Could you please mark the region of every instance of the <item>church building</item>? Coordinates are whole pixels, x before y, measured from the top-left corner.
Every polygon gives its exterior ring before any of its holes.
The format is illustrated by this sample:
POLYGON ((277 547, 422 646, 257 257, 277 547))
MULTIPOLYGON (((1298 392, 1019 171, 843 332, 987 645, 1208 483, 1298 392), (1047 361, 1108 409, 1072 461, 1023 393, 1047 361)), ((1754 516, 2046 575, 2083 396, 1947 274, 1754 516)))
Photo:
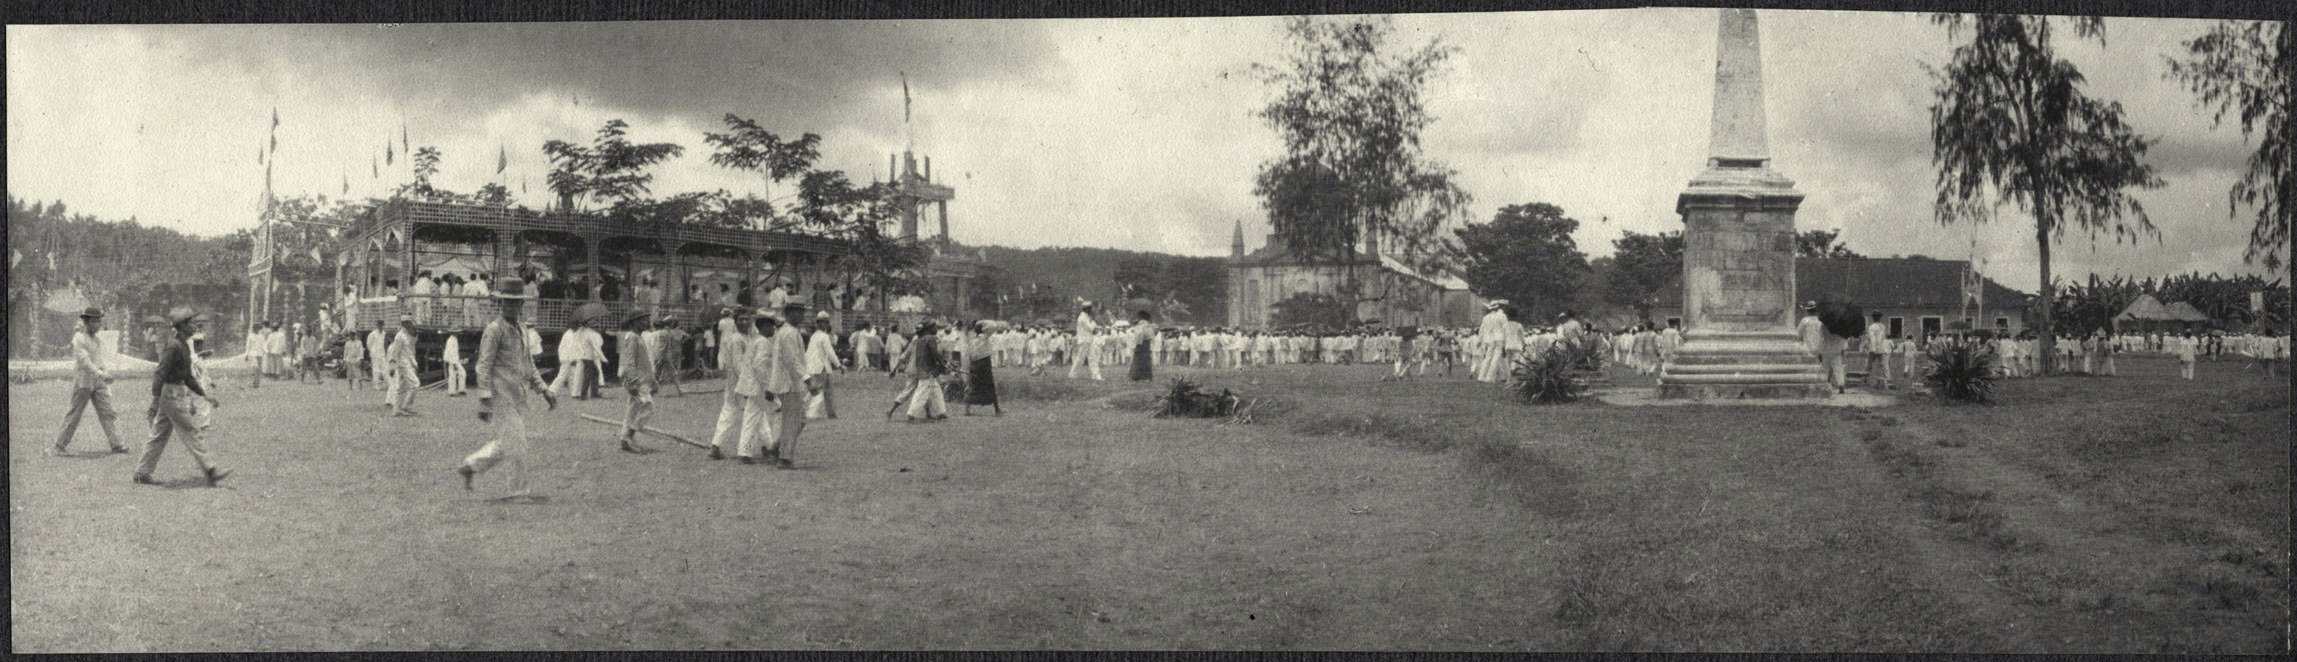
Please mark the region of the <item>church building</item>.
MULTIPOLYGON (((1352 257, 1355 276, 1363 283, 1363 295, 1367 300, 1358 304, 1357 320, 1393 326, 1465 326, 1473 324, 1482 312, 1482 300, 1469 293, 1468 285, 1456 275, 1445 273, 1425 274, 1393 256, 1380 251, 1376 238, 1368 238, 1352 257)), ((1257 251, 1247 252, 1242 223, 1236 222, 1228 278, 1228 326, 1247 329, 1270 329, 1276 304, 1301 293, 1339 294, 1348 272, 1345 264, 1326 263, 1313 265, 1285 248, 1281 239, 1272 233, 1257 251)))

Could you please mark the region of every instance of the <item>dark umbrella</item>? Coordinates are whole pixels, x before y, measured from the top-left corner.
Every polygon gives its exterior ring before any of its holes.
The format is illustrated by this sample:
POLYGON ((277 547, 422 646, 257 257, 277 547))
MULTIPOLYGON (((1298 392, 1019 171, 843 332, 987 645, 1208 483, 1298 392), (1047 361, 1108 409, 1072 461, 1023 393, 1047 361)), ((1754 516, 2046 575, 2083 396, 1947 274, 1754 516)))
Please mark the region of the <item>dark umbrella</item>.
POLYGON ((1854 304, 1831 302, 1821 302, 1815 312, 1826 330, 1834 335, 1844 338, 1855 338, 1863 335, 1866 323, 1864 312, 1860 307, 1854 304))
POLYGON ((1123 302, 1124 308, 1129 312, 1138 312, 1145 311, 1154 313, 1156 309, 1155 303, 1151 300, 1147 298, 1132 298, 1123 302))

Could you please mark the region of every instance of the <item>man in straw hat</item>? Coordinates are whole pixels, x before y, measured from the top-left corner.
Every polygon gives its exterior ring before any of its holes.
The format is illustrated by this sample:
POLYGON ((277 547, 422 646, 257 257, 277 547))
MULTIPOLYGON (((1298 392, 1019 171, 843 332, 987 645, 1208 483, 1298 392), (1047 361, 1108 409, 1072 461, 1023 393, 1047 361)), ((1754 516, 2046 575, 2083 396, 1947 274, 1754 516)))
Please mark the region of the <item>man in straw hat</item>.
POLYGON ((197 420, 196 403, 203 401, 210 406, 220 406, 219 402, 194 374, 192 352, 189 341, 195 334, 204 332, 208 317, 187 307, 179 307, 168 316, 174 330, 174 337, 163 347, 161 359, 154 372, 151 404, 145 413, 154 426, 154 435, 147 443, 132 480, 138 484, 158 485, 151 476, 167 443, 172 439, 181 441, 201 471, 207 483, 212 487, 228 475, 230 471, 214 467, 200 441, 202 424, 197 420))
POLYGON ((74 437, 85 410, 90 403, 94 404, 99 424, 105 435, 112 453, 127 453, 116 428, 116 414, 111 404, 109 385, 114 379, 107 368, 111 358, 110 353, 98 337, 104 316, 100 308, 90 307, 80 314, 82 332, 73 334, 70 345, 74 363, 71 404, 56 443, 46 453, 50 455, 62 455, 74 437))
POLYGON ((388 367, 380 369, 387 372, 387 415, 394 417, 407 417, 415 415, 412 406, 416 392, 420 387, 415 349, 414 316, 410 314, 402 314, 399 318, 400 328, 391 341, 385 353, 385 362, 388 367))
POLYGON ((621 451, 634 454, 649 452, 636 445, 635 438, 637 432, 653 414, 653 398, 656 388, 656 356, 646 337, 650 315, 643 310, 632 311, 623 321, 622 329, 617 338, 617 373, 628 396, 619 443, 621 451))
POLYGON ((524 281, 515 277, 506 277, 500 280, 493 294, 501 311, 501 318, 490 321, 481 335, 476 372, 481 420, 493 423, 495 438, 463 460, 457 468, 466 490, 471 489, 474 477, 508 460, 511 467, 509 500, 540 501, 529 495, 523 463, 528 453, 525 419, 530 410, 528 391, 541 393, 551 410, 558 405, 539 376, 528 349, 528 336, 517 320, 525 300, 531 298, 524 281))

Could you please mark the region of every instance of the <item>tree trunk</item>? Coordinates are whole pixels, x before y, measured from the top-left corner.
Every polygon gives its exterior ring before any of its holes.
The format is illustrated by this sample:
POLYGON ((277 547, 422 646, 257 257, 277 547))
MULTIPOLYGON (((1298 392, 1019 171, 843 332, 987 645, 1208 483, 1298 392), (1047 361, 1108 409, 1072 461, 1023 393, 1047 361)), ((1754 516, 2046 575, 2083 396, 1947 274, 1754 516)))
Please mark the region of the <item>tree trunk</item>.
POLYGON ((2038 365, 2042 374, 2046 375, 2053 372, 2056 355, 2054 334, 2052 328, 2052 309, 2054 305, 2054 295, 2051 278, 2050 260, 2052 211, 2043 205, 2036 204, 2037 236, 2040 276, 2040 311, 2037 325, 2039 358, 2038 365))

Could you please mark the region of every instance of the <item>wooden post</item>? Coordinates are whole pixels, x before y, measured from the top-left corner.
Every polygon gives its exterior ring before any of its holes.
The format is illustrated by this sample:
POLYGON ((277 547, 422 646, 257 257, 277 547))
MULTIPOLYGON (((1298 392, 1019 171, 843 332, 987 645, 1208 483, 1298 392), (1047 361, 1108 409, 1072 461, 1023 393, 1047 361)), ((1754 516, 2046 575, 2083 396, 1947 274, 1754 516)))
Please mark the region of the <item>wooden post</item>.
POLYGON ((600 293, 603 283, 603 277, 599 252, 601 241, 594 237, 583 237, 587 253, 588 276, 587 295, 588 301, 601 301, 600 293))

